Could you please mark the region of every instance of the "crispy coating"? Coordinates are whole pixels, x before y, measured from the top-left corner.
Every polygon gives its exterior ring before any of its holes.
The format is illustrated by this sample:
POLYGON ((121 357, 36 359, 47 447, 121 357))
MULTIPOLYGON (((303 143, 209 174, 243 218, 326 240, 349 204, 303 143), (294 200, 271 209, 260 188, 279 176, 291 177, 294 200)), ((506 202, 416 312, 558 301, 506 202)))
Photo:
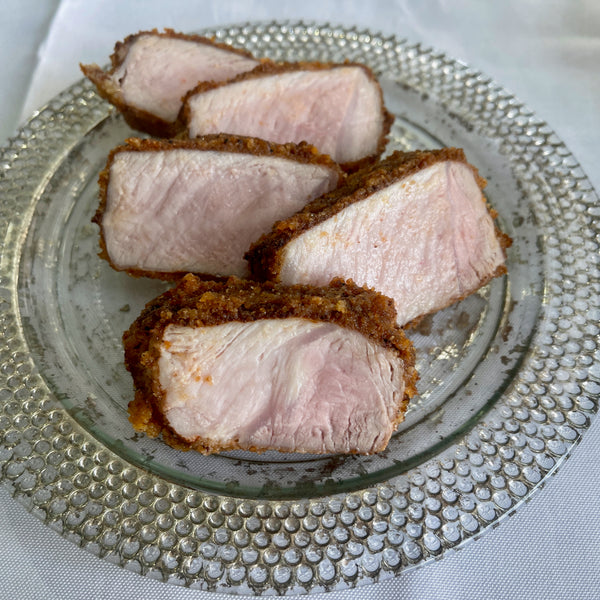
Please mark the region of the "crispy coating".
MULTIPOLYGON (((136 395, 129 405, 130 421, 135 429, 153 437, 161 434, 168 444, 179 449, 193 449, 205 453, 239 448, 234 440, 227 446, 216 445, 210 440, 203 439, 190 443, 176 434, 169 426, 160 410, 164 393, 159 384, 158 359, 163 333, 166 327, 172 324, 190 327, 204 327, 231 322, 248 322, 263 319, 301 318, 332 323, 357 331, 377 344, 394 352, 404 363, 405 394, 398 407, 396 423, 402 420, 410 399, 416 392, 417 373, 415 369, 414 347, 396 323, 396 313, 392 301, 378 292, 360 287, 350 281, 334 280, 330 286, 320 287, 298 285, 289 287, 269 282, 261 283, 231 277, 226 281, 204 281, 189 273, 176 286, 148 303, 138 318, 124 335, 125 365, 132 374, 136 395)), ((267 448, 251 448, 255 451, 263 451, 267 448)))

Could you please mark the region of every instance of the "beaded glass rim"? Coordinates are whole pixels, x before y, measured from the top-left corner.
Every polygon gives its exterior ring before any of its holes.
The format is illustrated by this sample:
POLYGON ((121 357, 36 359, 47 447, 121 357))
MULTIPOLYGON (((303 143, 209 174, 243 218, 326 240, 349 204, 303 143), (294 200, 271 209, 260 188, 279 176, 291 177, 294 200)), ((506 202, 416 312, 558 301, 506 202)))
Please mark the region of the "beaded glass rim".
POLYGON ((508 389, 466 434, 431 458, 400 475, 355 492, 298 500, 267 500, 240 498, 194 490, 172 483, 128 463, 99 442, 73 420, 49 390, 28 349, 19 308, 18 279, 22 245, 36 205, 51 174, 85 134, 113 112, 87 81, 76 83, 35 114, 2 151, 0 159, 0 223, 3 245, 0 267, 0 477, 31 512, 68 539, 99 556, 136 572, 177 585, 238 594, 294 594, 339 589, 387 579, 439 556, 480 535, 515 509, 554 472, 584 434, 597 410, 600 373, 597 358, 600 308, 598 266, 599 200, 577 162, 549 126, 488 77, 433 50, 363 30, 297 22, 241 24, 201 33, 279 60, 297 59, 300 46, 303 60, 323 60, 324 55, 364 61, 377 73, 397 72, 403 86, 437 100, 448 114, 496 146, 535 212, 544 258, 544 291, 533 340, 508 389))

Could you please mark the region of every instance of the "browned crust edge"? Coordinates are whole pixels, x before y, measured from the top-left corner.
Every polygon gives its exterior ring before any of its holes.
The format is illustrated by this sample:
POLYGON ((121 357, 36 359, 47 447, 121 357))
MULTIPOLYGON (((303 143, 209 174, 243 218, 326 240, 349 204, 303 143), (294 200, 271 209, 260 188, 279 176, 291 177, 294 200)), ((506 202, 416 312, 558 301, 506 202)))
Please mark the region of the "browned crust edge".
POLYGON ((297 285, 288 287, 270 282, 260 283, 233 277, 225 281, 204 281, 189 273, 173 288, 148 303, 140 315, 123 336, 125 364, 134 379, 135 397, 129 404, 130 421, 135 429, 153 437, 161 434, 166 443, 178 449, 186 450, 193 449, 205 454, 226 450, 241 449, 259 452, 268 448, 242 447, 236 439, 229 444, 220 445, 209 439, 199 439, 191 442, 181 437, 170 428, 161 411, 164 393, 158 382, 158 356, 165 327, 170 324, 195 327, 210 326, 234 321, 246 322, 264 319, 304 318, 314 321, 324 321, 357 331, 374 342, 394 352, 404 363, 405 394, 398 406, 395 425, 402 421, 409 401, 416 393, 417 376, 414 347, 396 323, 396 313, 391 299, 375 291, 357 286, 351 281, 335 280, 327 287, 297 285))
MULTIPOLYGON (((271 232, 265 234, 251 246, 245 257, 248 261, 252 275, 260 280, 278 280, 282 265, 284 248, 292 240, 311 228, 325 221, 354 203, 362 201, 374 193, 396 182, 436 163, 449 160, 463 163, 471 168, 482 191, 486 184, 476 168, 467 161, 463 150, 458 148, 444 148, 438 150, 426 151, 402 152, 398 151, 374 165, 349 176, 344 183, 336 189, 310 202, 300 211, 291 217, 277 222, 273 226, 271 232)), ((511 243, 511 239, 496 227, 496 234, 504 252, 511 243)), ((492 218, 498 216, 485 202, 492 218)), ((507 271, 500 268, 496 276, 507 271)))
MULTIPOLYGON (((450 300, 446 305, 437 308, 427 313, 420 315, 414 319, 402 325, 403 329, 408 330, 412 330, 416 329, 424 318, 431 314, 433 314, 457 303, 463 300, 472 294, 475 290, 471 290, 462 295, 450 300)), ((507 269, 504 264, 498 266, 495 271, 491 273, 488 277, 479 282, 478 289, 483 287, 495 278, 503 276, 507 273, 507 269)), ((496 226, 496 235, 498 238, 503 251, 505 254, 507 248, 512 245, 512 239, 501 231, 496 226)))
MULTIPOLYGON (((191 139, 155 140, 151 139, 129 138, 123 144, 116 147, 109 153, 106 165, 99 175, 99 205, 92 221, 100 227, 100 249, 99 256, 110 264, 113 269, 126 272, 133 277, 147 277, 170 281, 177 281, 188 272, 171 272, 149 271, 141 269, 117 267, 110 258, 106 245, 103 223, 103 218, 107 201, 107 190, 110 177, 110 170, 116 155, 122 152, 158 152, 179 149, 185 149, 201 151, 215 151, 277 157, 305 164, 315 164, 324 166, 337 173, 339 183, 343 180, 344 174, 340 167, 328 155, 320 154, 315 147, 304 142, 297 144, 292 143, 280 144, 250 137, 221 134, 213 134, 191 139)), ((212 279, 219 278, 212 275, 198 273, 197 275, 208 277, 212 279)))
POLYGON ((117 42, 110 58, 111 70, 105 71, 96 64, 84 65, 80 63, 80 68, 84 75, 94 83, 100 96, 116 107, 122 114, 128 125, 134 129, 146 132, 153 136, 168 138, 173 137, 182 131, 182 124, 177 119, 173 122, 166 121, 149 112, 137 108, 127 104, 123 99, 120 89, 112 83, 111 76, 123 62, 131 45, 141 36, 146 35, 179 39, 209 45, 250 58, 255 58, 252 54, 246 50, 215 41, 215 39, 197 35, 181 33, 168 28, 160 33, 156 28, 129 35, 122 41, 117 42))
POLYGON ((389 133, 394 120, 393 114, 388 111, 385 105, 381 85, 371 69, 366 64, 348 61, 341 63, 310 61, 288 62, 275 62, 268 60, 264 60, 253 69, 240 74, 228 80, 220 82, 201 82, 184 96, 183 105, 178 118, 180 125, 180 130, 187 130, 190 117, 189 99, 193 96, 208 92, 215 89, 240 82, 296 71, 318 71, 351 66, 363 69, 369 78, 376 86, 379 96, 381 110, 383 114, 382 134, 379 139, 376 151, 372 154, 353 162, 344 163, 340 165, 343 170, 350 173, 372 163, 378 159, 386 148, 389 133))

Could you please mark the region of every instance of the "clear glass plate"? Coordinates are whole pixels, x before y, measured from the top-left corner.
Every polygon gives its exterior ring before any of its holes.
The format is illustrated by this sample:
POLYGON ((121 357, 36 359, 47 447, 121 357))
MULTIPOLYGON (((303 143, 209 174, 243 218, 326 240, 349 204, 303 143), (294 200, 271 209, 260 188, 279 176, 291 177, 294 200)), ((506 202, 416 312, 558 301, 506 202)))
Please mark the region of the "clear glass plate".
POLYGON ((418 351, 419 393, 386 451, 372 457, 229 453, 214 456, 177 452, 163 443, 134 433, 126 418, 133 385, 123 366, 121 335, 145 304, 167 285, 114 272, 98 256, 98 229, 90 221, 98 202, 97 179, 110 149, 133 133, 86 81, 69 88, 35 115, 3 151, 0 161, 0 228, 3 244, 0 273, 0 475, 33 513, 86 549, 137 572, 178 584, 237 593, 297 593, 345 587, 385 578, 437 556, 486 530, 527 498, 564 459, 587 428, 597 408, 599 370, 593 359, 598 346, 598 199, 572 155, 545 123, 489 78, 432 50, 357 30, 298 23, 272 23, 235 26, 203 33, 278 60, 356 60, 369 64, 380 79, 388 109, 396 115, 388 150, 460 146, 488 180, 486 193, 513 245, 508 254, 508 273, 466 300, 423 321, 410 335, 418 351))

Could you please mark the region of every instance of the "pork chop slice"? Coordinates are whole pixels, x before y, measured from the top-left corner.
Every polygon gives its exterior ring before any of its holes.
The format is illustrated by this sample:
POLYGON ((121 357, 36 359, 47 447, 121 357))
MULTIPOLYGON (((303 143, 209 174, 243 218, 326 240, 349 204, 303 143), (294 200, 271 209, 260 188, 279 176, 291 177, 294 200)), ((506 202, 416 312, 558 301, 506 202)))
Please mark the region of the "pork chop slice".
POLYGON ((244 254, 251 242, 269 229, 274 221, 292 215, 310 200, 336 187, 342 176, 340 168, 327 157, 319 154, 310 145, 280 145, 254 139, 231 136, 208 136, 194 140, 165 141, 133 139, 111 151, 106 167, 100 176, 100 204, 94 219, 100 226, 102 255, 116 269, 139 275, 172 280, 188 272, 216 275, 248 275, 248 269, 244 254))
POLYGON ((122 42, 117 43, 111 59, 112 67, 106 71, 96 65, 81 65, 82 71, 96 86, 101 96, 116 106, 123 114, 127 122, 134 128, 161 137, 172 137, 180 126, 176 121, 181 108, 183 96, 201 81, 220 81, 228 79, 242 72, 253 69, 259 62, 247 51, 229 46, 198 35, 187 35, 167 29, 161 33, 156 30, 140 32, 129 36, 122 42))
POLYGON ((246 255, 254 275, 288 284, 297 283, 323 285, 335 277, 350 278, 359 284, 374 288, 394 299, 400 325, 404 325, 420 317, 443 308, 472 293, 493 278, 506 272, 504 251, 511 241, 498 230, 494 222, 495 213, 489 209, 481 191, 485 183, 459 149, 451 148, 428 152, 395 153, 374 167, 355 174, 340 188, 310 203, 299 213, 274 225, 271 232, 257 241, 246 255))
POLYGON ((383 450, 398 423, 402 421, 410 397, 415 393, 414 349, 396 322, 392 301, 378 293, 340 280, 325 288, 309 286, 285 286, 231 278, 227 281, 203 281, 191 274, 184 277, 175 288, 152 300, 124 336, 125 362, 134 379, 135 397, 129 405, 130 419, 135 429, 154 437, 160 434, 173 447, 210 453, 234 449, 317 453, 373 453, 383 450))
POLYGON ((261 65, 226 82, 201 84, 187 94, 182 113, 189 137, 211 133, 224 132, 257 137, 281 143, 306 141, 317 147, 321 153, 328 154, 345 169, 350 170, 375 159, 383 152, 393 118, 385 108, 381 88, 372 71, 366 65, 351 63, 269 63, 261 65))

